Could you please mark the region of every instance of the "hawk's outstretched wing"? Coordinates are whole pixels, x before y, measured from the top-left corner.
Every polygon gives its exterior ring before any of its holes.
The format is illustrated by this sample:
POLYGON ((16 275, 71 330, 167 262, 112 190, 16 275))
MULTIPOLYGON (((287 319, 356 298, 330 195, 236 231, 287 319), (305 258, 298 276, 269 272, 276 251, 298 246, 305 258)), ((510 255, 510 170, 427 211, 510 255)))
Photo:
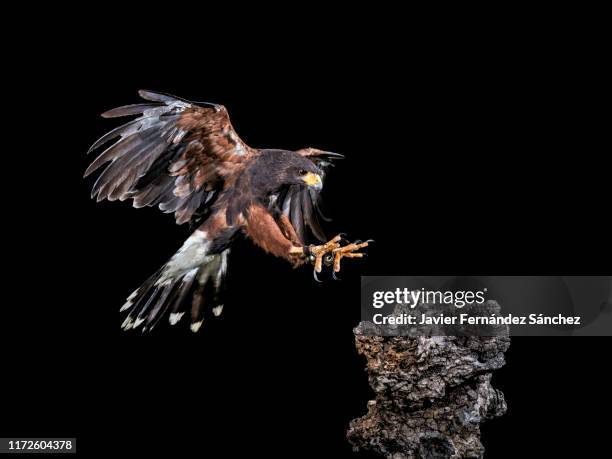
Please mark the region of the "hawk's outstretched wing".
POLYGON ((188 223, 196 211, 201 210, 211 203, 222 188, 243 166, 244 162, 257 152, 242 141, 232 127, 225 107, 214 104, 203 106, 169 95, 142 90, 138 92, 147 103, 128 105, 105 112, 102 116, 109 118, 140 114, 138 118, 114 129, 95 142, 89 150, 93 151, 112 140, 118 139, 95 159, 85 172, 85 177, 110 161, 92 188, 92 197, 97 196, 97 200, 123 200, 132 198, 134 207, 157 206, 166 213, 174 212, 177 224, 188 223))
MULTIPOLYGON (((320 224, 320 220, 329 221, 321 212, 319 203, 320 199, 319 191, 304 186, 296 185, 291 185, 280 192, 278 199, 279 207, 282 211, 289 219, 297 234, 303 243, 308 243, 307 230, 319 241, 326 242, 327 238, 322 229, 320 224)), ((345 157, 339 154, 320 150, 312 148, 305 148, 296 152, 314 162, 323 172, 326 167, 331 166, 331 161, 345 157)))

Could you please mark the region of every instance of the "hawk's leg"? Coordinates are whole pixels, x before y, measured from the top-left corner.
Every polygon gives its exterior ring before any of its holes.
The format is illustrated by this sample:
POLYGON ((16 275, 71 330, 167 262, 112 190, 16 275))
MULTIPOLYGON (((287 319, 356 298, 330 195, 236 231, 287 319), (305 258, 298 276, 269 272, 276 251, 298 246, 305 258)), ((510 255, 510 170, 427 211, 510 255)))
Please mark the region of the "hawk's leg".
POLYGON ((314 265, 314 278, 318 280, 316 274, 322 271, 323 262, 327 265, 333 265, 333 273, 340 272, 340 263, 342 258, 360 258, 365 255, 356 251, 362 248, 367 247, 371 241, 352 243, 342 246, 344 240, 340 234, 324 244, 316 246, 303 246, 299 237, 293 229, 288 219, 282 219, 278 222, 273 218, 268 209, 258 205, 253 205, 249 209, 246 219, 245 226, 246 232, 254 242, 265 250, 277 256, 285 258, 295 266, 299 266, 310 260, 314 265))
POLYGON ((333 265, 333 275, 341 270, 341 258, 361 258, 366 254, 357 251, 368 246, 371 241, 362 242, 358 241, 341 246, 343 239, 341 235, 337 235, 328 242, 322 245, 309 247, 309 251, 314 267, 314 277, 318 280, 317 276, 322 270, 323 262, 327 265, 333 265))

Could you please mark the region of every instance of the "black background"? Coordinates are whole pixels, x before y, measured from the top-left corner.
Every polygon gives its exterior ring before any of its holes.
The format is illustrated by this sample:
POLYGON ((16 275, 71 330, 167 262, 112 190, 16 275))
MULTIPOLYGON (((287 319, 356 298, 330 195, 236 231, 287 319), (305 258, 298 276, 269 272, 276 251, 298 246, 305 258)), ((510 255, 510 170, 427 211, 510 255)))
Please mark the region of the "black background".
MULTIPOLYGON (((368 20, 316 15, 311 23, 300 23, 306 11, 266 24, 251 19, 249 27, 231 21, 231 11, 221 16, 181 12, 186 21, 178 23, 170 12, 158 11, 135 22, 116 12, 108 18, 96 11, 70 21, 39 24, 26 51, 15 41, 13 72, 24 86, 19 105, 28 114, 13 154, 26 162, 6 167, 15 180, 10 218, 19 238, 6 249, 18 255, 7 309, 17 314, 1 337, 6 366, 0 433, 4 436, 77 436, 80 454, 113 453, 218 457, 262 454, 289 457, 302 453, 339 457, 352 455, 344 436, 349 420, 365 413, 370 392, 362 358, 354 350, 352 330, 359 320, 359 275, 451 274, 592 275, 609 272, 609 166, 598 137, 604 126, 599 110, 604 63, 596 49, 597 29, 578 34, 573 29, 543 30, 540 23, 519 26, 446 29, 435 14, 425 26, 414 16, 406 20, 373 14, 368 20), (246 243, 239 243, 230 260, 229 293, 222 318, 207 322, 196 336, 183 327, 163 327, 151 335, 121 332, 118 310, 125 297, 176 250, 189 233, 153 208, 136 211, 125 203, 96 203, 88 198, 93 180, 80 178, 90 159, 83 155, 92 142, 117 124, 98 117, 103 110, 136 101, 139 87, 169 92, 193 100, 208 100, 225 104, 241 137, 251 146, 295 149, 308 146, 344 153, 347 158, 329 173, 323 194, 327 213, 335 218, 328 233, 347 232, 350 238, 375 238, 367 260, 346 263, 341 282, 314 283, 309 269, 295 270, 246 243)), ((482 427, 487 457, 558 456, 595 451, 605 442, 596 414, 609 412, 608 340, 595 338, 514 338, 505 367, 494 375, 493 383, 506 394, 508 414, 482 427)))

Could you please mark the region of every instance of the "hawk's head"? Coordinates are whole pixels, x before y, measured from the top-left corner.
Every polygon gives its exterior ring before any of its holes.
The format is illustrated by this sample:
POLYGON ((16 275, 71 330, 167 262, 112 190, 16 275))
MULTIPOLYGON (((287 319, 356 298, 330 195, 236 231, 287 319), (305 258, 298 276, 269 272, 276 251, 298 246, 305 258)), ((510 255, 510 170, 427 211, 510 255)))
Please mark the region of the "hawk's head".
POLYGON ((323 171, 312 161, 296 152, 283 150, 264 150, 258 168, 262 173, 258 173, 256 177, 264 178, 265 184, 268 191, 273 191, 288 185, 301 185, 310 187, 318 191, 322 188, 323 171))

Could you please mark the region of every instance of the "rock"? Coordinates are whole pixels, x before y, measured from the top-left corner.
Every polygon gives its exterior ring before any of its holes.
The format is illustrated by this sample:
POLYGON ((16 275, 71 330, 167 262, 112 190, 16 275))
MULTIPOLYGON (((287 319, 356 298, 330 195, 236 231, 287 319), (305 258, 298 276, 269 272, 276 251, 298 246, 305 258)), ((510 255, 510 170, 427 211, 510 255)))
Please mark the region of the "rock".
POLYGON ((375 336, 368 332, 373 328, 363 321, 354 329, 357 351, 366 357, 369 382, 376 395, 375 400, 369 402, 367 415, 351 421, 347 436, 355 451, 373 451, 392 459, 423 458, 483 458, 484 449, 480 441, 480 423, 505 414, 506 406, 503 394, 490 385, 492 372, 505 364, 504 354, 510 345, 509 336, 441 336, 429 337, 375 336))

